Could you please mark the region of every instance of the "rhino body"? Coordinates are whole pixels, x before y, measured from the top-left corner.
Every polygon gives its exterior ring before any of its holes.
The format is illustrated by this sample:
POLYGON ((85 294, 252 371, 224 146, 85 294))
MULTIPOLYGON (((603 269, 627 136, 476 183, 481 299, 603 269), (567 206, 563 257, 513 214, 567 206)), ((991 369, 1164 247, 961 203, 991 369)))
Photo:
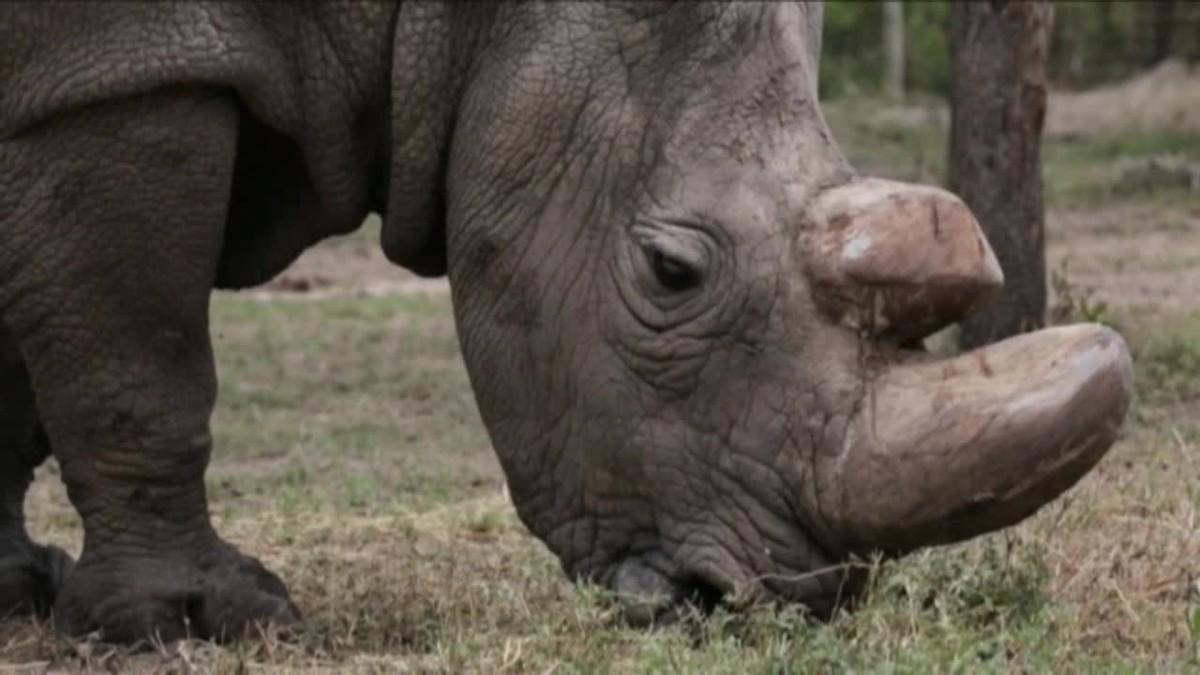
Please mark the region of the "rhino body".
POLYGON ((0 611, 53 609, 55 624, 73 636, 98 631, 107 640, 237 635, 259 621, 289 624, 299 616, 279 578, 220 538, 211 525, 204 485, 216 384, 208 322, 210 292, 263 283, 322 238, 349 232, 371 211, 383 216, 382 248, 391 260, 421 275, 449 275, 464 361, 519 515, 574 578, 596 580, 627 598, 632 617, 650 621, 689 599, 778 598, 826 611, 854 593, 853 559, 967 538, 1017 522, 1079 480, 1112 443, 1130 398, 1130 362, 1119 336, 1087 324, 1042 331, 951 359, 937 359, 912 346, 987 302, 1003 282, 995 257, 965 205, 943 190, 862 178, 850 168, 828 130, 817 99, 821 6, 789 3, 652 3, 3 3, 0 16, 0 611), (21 506, 33 469, 53 452, 86 534, 79 562, 27 536, 21 506))

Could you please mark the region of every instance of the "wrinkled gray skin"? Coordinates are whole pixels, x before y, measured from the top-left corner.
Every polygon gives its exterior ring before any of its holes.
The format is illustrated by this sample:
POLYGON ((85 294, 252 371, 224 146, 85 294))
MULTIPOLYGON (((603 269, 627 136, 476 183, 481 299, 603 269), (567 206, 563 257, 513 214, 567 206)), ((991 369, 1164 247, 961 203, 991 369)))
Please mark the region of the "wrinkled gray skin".
MULTIPOLYGON (((814 198, 854 177, 823 121, 816 99, 821 7, 774 3, 661 5, 640 0, 606 5, 185 3, 0 4, 0 498, 0 610, 50 609, 58 626, 74 636, 98 630, 106 640, 236 635, 256 621, 293 622, 299 617, 279 579, 220 539, 210 525, 204 487, 216 382, 207 321, 210 290, 263 283, 321 238, 349 232, 371 211, 384 214, 382 246, 391 260, 426 276, 448 273, 466 366, 521 517, 574 578, 593 578, 630 597, 631 616, 645 619, 686 598, 781 597, 825 612, 852 589, 853 575, 838 566, 852 557, 958 539, 1014 522, 1075 481, 1104 451, 1091 449, 1027 503, 999 509, 1008 493, 980 489, 909 529, 871 504, 890 497, 853 486, 861 464, 842 461, 874 374, 872 358, 890 351, 817 305, 840 294, 815 288, 805 272, 819 256, 804 233, 814 198), (85 528, 79 563, 28 539, 19 506, 32 471, 52 450, 85 528)), ((1114 336, 1088 337, 1105 364, 1120 363, 1114 336)), ((925 485, 890 472, 901 492, 925 485)))

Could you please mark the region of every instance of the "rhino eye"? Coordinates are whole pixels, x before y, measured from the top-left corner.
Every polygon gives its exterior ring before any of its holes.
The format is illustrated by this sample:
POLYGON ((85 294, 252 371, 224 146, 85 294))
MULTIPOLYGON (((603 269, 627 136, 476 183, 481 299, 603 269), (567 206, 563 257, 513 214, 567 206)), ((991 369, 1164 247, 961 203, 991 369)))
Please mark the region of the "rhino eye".
POLYGON ((692 266, 657 249, 649 249, 648 253, 652 270, 659 284, 665 289, 672 292, 682 292, 694 288, 699 285, 700 275, 692 266))

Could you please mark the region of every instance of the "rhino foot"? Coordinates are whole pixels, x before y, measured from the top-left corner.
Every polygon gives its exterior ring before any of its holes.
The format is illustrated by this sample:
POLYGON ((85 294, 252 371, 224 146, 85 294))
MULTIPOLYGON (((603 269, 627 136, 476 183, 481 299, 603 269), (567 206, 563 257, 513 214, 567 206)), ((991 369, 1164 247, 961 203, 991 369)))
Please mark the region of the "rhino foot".
POLYGON ((284 583, 255 558, 241 554, 231 545, 217 539, 217 543, 195 556, 170 558, 125 556, 113 557, 90 557, 86 551, 59 593, 53 617, 58 630, 75 637, 94 636, 105 642, 132 644, 148 640, 164 642, 186 638, 229 640, 264 631, 276 633, 296 627, 300 620, 299 611, 290 600, 284 583))
POLYGON ((73 560, 65 551, 53 546, 44 546, 25 541, 15 548, 0 555, 0 618, 28 615, 47 616, 54 605, 57 592, 74 564, 73 560))

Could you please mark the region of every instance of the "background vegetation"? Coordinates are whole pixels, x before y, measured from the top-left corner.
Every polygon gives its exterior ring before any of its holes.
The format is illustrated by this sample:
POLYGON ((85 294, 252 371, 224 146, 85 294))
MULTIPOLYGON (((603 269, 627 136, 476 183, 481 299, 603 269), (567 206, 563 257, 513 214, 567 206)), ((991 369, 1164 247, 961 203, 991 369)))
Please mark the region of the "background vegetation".
MULTIPOLYGON (((1190 62, 1200 61, 1200 3, 1183 0, 1169 2, 1140 0, 1127 1, 1076 1, 1055 3, 1056 20, 1048 67, 1051 80, 1061 88, 1089 87, 1121 79, 1169 58, 1190 62)), ((879 92, 884 55, 881 43, 883 12, 881 2, 848 2, 844 0, 826 3, 822 82, 823 98, 879 92)), ((923 0, 904 3, 906 87, 916 94, 946 96, 950 90, 948 29, 950 3, 946 0, 923 0)))

